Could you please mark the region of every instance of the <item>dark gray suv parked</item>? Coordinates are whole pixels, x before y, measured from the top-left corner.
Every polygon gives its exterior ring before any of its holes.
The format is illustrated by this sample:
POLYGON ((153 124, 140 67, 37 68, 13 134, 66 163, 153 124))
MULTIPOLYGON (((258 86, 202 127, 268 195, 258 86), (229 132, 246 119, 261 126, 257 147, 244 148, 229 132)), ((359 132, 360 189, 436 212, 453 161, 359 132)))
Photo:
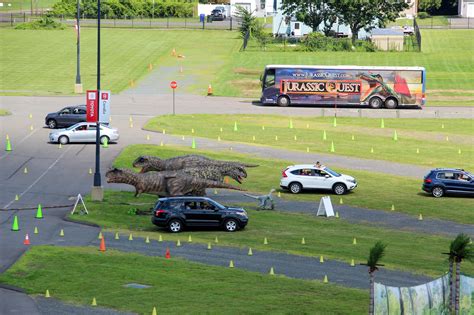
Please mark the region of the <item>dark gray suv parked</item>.
POLYGON ((152 223, 160 227, 168 228, 170 232, 177 233, 181 231, 185 227, 220 227, 229 232, 233 232, 246 226, 248 222, 248 216, 246 211, 242 208, 235 208, 224 206, 209 198, 205 197, 193 197, 178 197, 160 198, 153 209, 152 223))
POLYGON ((64 108, 57 112, 49 113, 45 118, 45 123, 48 127, 52 129, 60 127, 68 127, 73 125, 79 122, 86 122, 86 105, 79 105, 77 106, 69 106, 64 108))

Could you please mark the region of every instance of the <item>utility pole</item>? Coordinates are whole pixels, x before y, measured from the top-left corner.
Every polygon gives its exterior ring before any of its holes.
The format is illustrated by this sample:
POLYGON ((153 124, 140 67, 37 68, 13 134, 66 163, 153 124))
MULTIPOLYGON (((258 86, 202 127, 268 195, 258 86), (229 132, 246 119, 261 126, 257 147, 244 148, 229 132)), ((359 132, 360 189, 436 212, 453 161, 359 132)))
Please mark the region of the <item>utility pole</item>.
POLYGON ((77 12, 76 21, 77 41, 77 60, 76 65, 77 63, 76 70, 76 79, 74 91, 77 94, 83 93, 83 87, 81 82, 80 69, 80 0, 77 0, 77 12))
MULTIPOLYGON (((100 163, 100 110, 97 110, 96 135, 96 151, 94 181, 94 183, 91 194, 92 200, 97 201, 103 201, 103 188, 101 184, 100 163)), ((96 97, 98 101, 100 97, 100 33, 100 23, 101 17, 100 0, 98 0, 97 5, 97 93, 96 97)))

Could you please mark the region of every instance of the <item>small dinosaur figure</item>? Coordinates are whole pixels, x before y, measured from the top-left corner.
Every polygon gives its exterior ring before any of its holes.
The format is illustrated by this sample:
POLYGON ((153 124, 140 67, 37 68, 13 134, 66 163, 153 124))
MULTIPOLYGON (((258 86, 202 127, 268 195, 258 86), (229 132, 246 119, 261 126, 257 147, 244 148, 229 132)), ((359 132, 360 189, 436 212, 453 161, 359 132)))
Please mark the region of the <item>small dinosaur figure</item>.
POLYGON ((194 177, 175 171, 136 173, 128 169, 122 169, 114 168, 106 172, 106 178, 108 183, 122 183, 134 186, 136 190, 135 197, 139 196, 142 193, 146 193, 155 194, 159 196, 180 196, 187 195, 204 196, 206 188, 220 188, 238 190, 242 191, 243 189, 232 185, 215 181, 201 179, 194 177))
POLYGON ((259 202, 259 206, 258 206, 260 210, 274 210, 274 201, 272 197, 272 193, 275 192, 275 189, 271 189, 269 193, 270 194, 258 196, 248 195, 250 194, 244 194, 245 196, 253 198, 258 200, 259 202))
MULTIPOLYGON (((208 175, 196 175, 208 179, 222 181, 225 176, 229 176, 241 184, 243 178, 247 178, 247 173, 244 167, 256 167, 259 165, 227 161, 221 161, 215 160, 199 155, 185 155, 164 160, 153 156, 139 156, 133 163, 133 167, 141 168, 141 173, 152 171, 161 171, 182 170, 200 168, 209 169, 208 175), (221 176, 217 176, 218 172, 220 172, 221 176)), ((188 171, 188 174, 194 175, 195 171, 188 171)))

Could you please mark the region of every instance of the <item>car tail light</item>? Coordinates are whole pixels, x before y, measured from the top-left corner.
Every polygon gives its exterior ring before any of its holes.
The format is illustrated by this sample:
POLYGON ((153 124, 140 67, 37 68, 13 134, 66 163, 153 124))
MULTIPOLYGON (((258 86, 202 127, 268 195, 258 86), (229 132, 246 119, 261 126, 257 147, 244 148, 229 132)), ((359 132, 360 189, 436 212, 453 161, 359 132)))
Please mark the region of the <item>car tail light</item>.
POLYGON ((158 209, 160 210, 155 210, 155 216, 159 217, 161 215, 167 213, 167 212, 166 210, 158 209))
POLYGON ((424 182, 429 184, 433 182, 432 181, 430 178, 426 178, 425 180, 424 178, 424 182))
POLYGON ((284 178, 288 177, 286 173, 286 170, 288 170, 288 168, 282 171, 282 177, 284 178))

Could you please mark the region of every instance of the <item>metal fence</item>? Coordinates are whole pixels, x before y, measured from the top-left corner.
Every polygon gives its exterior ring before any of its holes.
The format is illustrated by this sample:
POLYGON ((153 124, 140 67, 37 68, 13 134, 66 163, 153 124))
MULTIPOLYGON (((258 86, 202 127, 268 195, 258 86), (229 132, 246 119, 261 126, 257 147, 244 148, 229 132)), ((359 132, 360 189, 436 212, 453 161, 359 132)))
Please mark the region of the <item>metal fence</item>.
POLYGON ((418 51, 422 52, 421 51, 422 39, 420 29, 417 22, 416 18, 414 19, 413 20, 413 24, 414 32, 418 48, 418 51))
MULTIPOLYGON (((132 17, 124 19, 110 19, 106 17, 101 19, 101 28, 126 28, 149 29, 200 29, 223 30, 233 30, 237 28, 239 23, 237 19, 230 17, 223 21, 213 21, 207 18, 201 21, 199 17, 183 18, 170 17, 160 18, 148 18, 132 17)), ((43 13, 36 14, 32 14, 28 12, 20 12, 12 13, 0 13, 0 27, 12 27, 22 23, 35 21, 43 17, 43 13)), ((81 27, 97 27, 97 19, 80 19, 81 27)), ((55 20, 64 24, 72 26, 76 25, 76 19, 57 17, 55 20)))
POLYGON ((451 17, 445 19, 441 19, 438 17, 430 17, 422 19, 418 18, 418 22, 419 28, 424 29, 474 29, 474 18, 451 17))

